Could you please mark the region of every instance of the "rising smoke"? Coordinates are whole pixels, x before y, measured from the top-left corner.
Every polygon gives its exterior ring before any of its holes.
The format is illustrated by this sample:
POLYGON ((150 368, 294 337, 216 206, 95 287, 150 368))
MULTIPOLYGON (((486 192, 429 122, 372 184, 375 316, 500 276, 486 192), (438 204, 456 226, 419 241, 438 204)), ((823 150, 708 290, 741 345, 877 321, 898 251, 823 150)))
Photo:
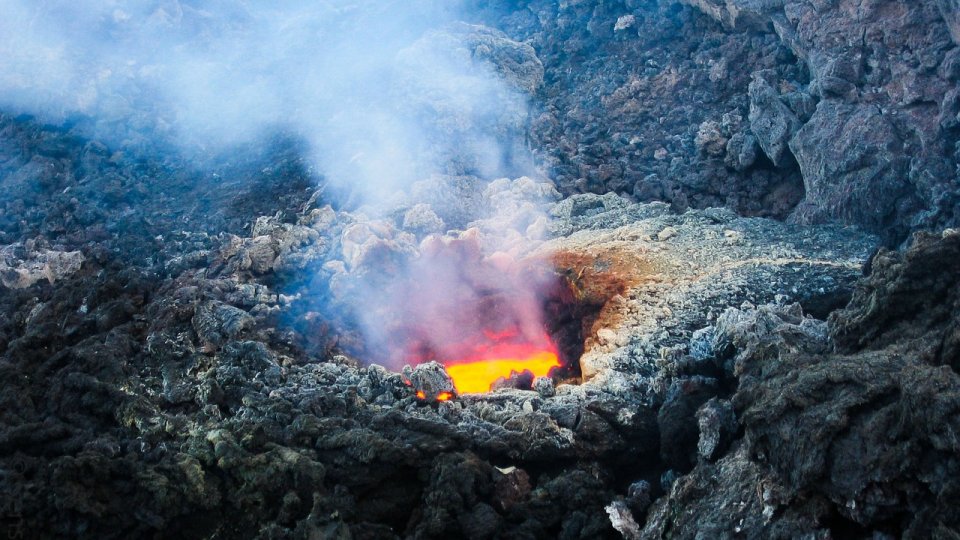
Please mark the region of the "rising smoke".
POLYGON ((473 31, 450 25, 464 16, 456 0, 330 0, 322 2, 194 0, 2 0, 0 23, 0 107, 9 112, 31 113, 55 124, 79 114, 95 119, 93 137, 119 145, 134 136, 144 134, 176 142, 193 157, 255 140, 267 132, 286 131, 307 141, 318 169, 331 181, 358 191, 374 203, 430 173, 472 172, 492 177, 507 172, 520 157, 513 132, 524 122, 526 99, 516 81, 503 78, 483 56, 473 31))
MULTIPOLYGON (((373 220, 386 218, 394 205, 415 203, 408 193, 445 175, 473 175, 486 179, 531 172, 532 162, 522 140, 529 100, 543 80, 543 67, 530 47, 511 41, 497 31, 464 23, 460 2, 449 0, 329 0, 325 1, 145 0, 0 0, 0 110, 32 114, 54 124, 79 116, 89 120, 89 136, 121 147, 143 136, 176 144, 184 155, 199 160, 280 131, 304 141, 316 170, 332 185, 350 194, 373 220)), ((435 354, 445 355, 487 331, 507 331, 534 341, 543 337, 538 302, 541 283, 529 281, 482 259, 501 246, 505 233, 518 237, 516 207, 475 209, 472 218, 486 218, 494 241, 469 240, 469 257, 441 242, 421 256, 421 246, 410 244, 390 272, 356 273, 345 305, 357 313, 370 345, 385 351, 386 361, 397 360, 395 343, 427 342, 435 354)), ((447 204, 429 195, 435 213, 450 216, 449 205, 462 204, 456 195, 447 204)), ((364 242, 391 242, 377 236, 383 227, 370 224, 364 242)), ((524 229, 537 219, 523 216, 524 229)))

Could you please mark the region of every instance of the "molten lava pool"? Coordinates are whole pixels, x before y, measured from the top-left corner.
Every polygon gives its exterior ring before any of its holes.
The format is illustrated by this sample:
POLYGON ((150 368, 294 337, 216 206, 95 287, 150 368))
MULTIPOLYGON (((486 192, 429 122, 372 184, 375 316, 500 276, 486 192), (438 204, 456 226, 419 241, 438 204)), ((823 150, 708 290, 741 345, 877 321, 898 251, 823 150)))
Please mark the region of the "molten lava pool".
POLYGON ((496 251, 488 255, 482 244, 479 229, 471 229, 455 238, 431 236, 422 241, 419 255, 402 267, 386 266, 382 275, 399 274, 384 287, 371 292, 370 310, 361 314, 367 335, 373 338, 368 354, 385 365, 397 368, 404 366, 416 367, 431 362, 440 363, 451 380, 442 377, 445 388, 416 388, 424 391, 422 399, 433 400, 438 390, 455 390, 459 394, 488 392, 499 379, 510 379, 514 374, 523 376, 510 381, 509 386, 528 388, 533 377, 549 376, 554 368, 565 369, 565 359, 554 341, 544 311, 548 296, 558 287, 566 290, 566 284, 557 274, 553 261, 543 258, 518 259, 508 253, 496 251))
POLYGON ((501 378, 505 378, 528 371, 536 377, 548 376, 551 369, 561 366, 557 351, 551 346, 536 346, 524 343, 506 343, 493 345, 478 355, 463 359, 442 362, 459 393, 480 393, 489 391, 494 383, 501 378))

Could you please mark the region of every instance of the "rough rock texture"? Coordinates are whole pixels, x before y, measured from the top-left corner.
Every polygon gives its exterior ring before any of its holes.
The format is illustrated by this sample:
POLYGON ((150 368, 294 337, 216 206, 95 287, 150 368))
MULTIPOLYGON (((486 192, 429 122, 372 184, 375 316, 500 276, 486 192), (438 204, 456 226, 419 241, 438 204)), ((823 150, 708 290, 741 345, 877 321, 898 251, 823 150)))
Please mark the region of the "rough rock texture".
MULTIPOLYGON (((296 141, 276 138, 211 159, 202 171, 140 134, 118 149, 82 137, 84 118, 58 127, 0 113, 0 536, 48 538, 891 538, 958 538, 960 370, 960 234, 915 235, 908 250, 871 253, 880 239, 896 244, 917 228, 942 229, 960 219, 957 172, 960 105, 956 2, 863 0, 501 1, 470 12, 489 26, 457 25, 424 36, 508 80, 512 101, 482 128, 538 155, 549 178, 483 179, 469 156, 450 156, 451 169, 412 185, 386 208, 358 208, 318 186, 296 141), (495 392, 441 398, 452 382, 436 364, 397 373, 365 362, 365 344, 349 300, 357 280, 376 281, 438 239, 494 239, 501 256, 547 262, 561 286, 545 300, 549 331, 574 361, 564 375, 527 381, 527 391, 506 380, 495 392)), ((429 67, 399 53, 398 77, 435 115, 437 134, 473 145, 454 104, 430 101, 429 67)))
POLYGON ((558 202, 553 186, 526 178, 488 182, 461 177, 435 178, 435 185, 470 186, 478 197, 460 207, 460 218, 481 235, 502 235, 507 229, 482 210, 491 208, 510 216, 514 236, 499 247, 532 257, 549 256, 586 305, 608 310, 598 325, 581 328, 595 371, 589 381, 538 379, 533 390, 505 389, 439 400, 446 378, 404 376, 341 354, 354 348, 350 319, 334 309, 337 286, 375 263, 415 254, 424 231, 408 214, 429 215, 429 203, 414 196, 387 217, 376 219, 325 205, 320 190, 304 191, 297 162, 278 144, 270 167, 255 159, 225 164, 217 176, 245 179, 229 186, 195 177, 182 165, 124 157, 23 119, 6 119, 7 153, 3 157, 12 193, 2 204, 23 219, 0 218, 4 245, 24 245, 34 237, 85 258, 77 271, 19 289, 0 288, 0 497, 4 510, 0 532, 47 538, 121 538, 150 536, 258 538, 435 538, 440 537, 615 538, 643 527, 643 511, 661 492, 658 479, 682 476, 703 452, 720 454, 729 445, 728 418, 719 399, 727 395, 722 362, 684 352, 695 335, 704 351, 712 338, 696 331, 733 304, 774 301, 780 293, 815 307, 818 295, 832 303, 847 294, 876 238, 836 227, 802 228, 716 209, 675 214, 664 204, 634 204, 616 195, 583 195, 558 202), (103 194, 116 182, 127 186, 122 193, 152 193, 145 199, 74 198, 74 189, 103 194), (632 283, 617 296, 588 284, 632 283), (709 452, 697 441, 702 431, 717 439, 709 452), (438 400, 416 398, 426 381, 438 400), (270 185, 270 198, 246 193, 270 185), (55 165, 39 170, 31 165, 46 158, 55 165))
POLYGON ((849 306, 832 314, 828 324, 805 318, 798 307, 762 306, 756 309, 727 311, 718 322, 714 341, 720 352, 726 345, 735 349, 731 369, 739 384, 732 398, 743 435, 717 464, 701 461, 690 474, 677 481, 667 497, 654 504, 644 532, 648 537, 694 538, 706 531, 713 537, 779 538, 812 537, 854 537, 951 538, 960 526, 953 505, 960 487, 952 472, 960 466, 956 416, 960 407, 960 375, 956 372, 959 276, 940 265, 958 255, 960 236, 950 231, 942 237, 919 235, 905 253, 883 251, 873 260, 871 275, 860 283, 849 306))
POLYGON ((711 209, 675 214, 663 203, 632 204, 613 194, 602 196, 583 194, 566 199, 552 208, 551 214, 560 218, 551 226, 563 237, 548 241, 536 251, 552 255, 560 268, 570 265, 584 296, 605 294, 600 289, 613 280, 616 291, 607 291, 600 315, 594 324, 580 363, 584 377, 589 378, 600 372, 651 373, 655 367, 643 363, 659 357, 661 347, 685 345, 696 331, 713 323, 720 314, 715 306, 738 306, 743 303, 800 302, 808 309, 823 316, 845 303, 848 297, 844 292, 852 283, 877 240, 838 227, 808 228, 757 218, 741 218, 728 209, 711 209))
POLYGON ((904 254, 883 250, 871 260, 872 274, 866 282, 856 289, 853 304, 831 316, 831 336, 841 352, 867 349, 882 349, 898 342, 908 341, 916 351, 930 358, 936 365, 947 365, 960 371, 960 335, 958 331, 960 304, 953 265, 960 254, 957 230, 949 229, 942 234, 944 240, 936 241, 932 236, 920 236, 915 239, 913 247, 904 254))
POLYGON ((749 86, 750 106, 750 112, 748 117, 750 121, 750 128, 764 152, 776 167, 784 164, 786 156, 787 144, 800 127, 800 123, 796 116, 780 98, 779 94, 763 77, 756 77, 749 86))
POLYGON ((681 3, 623 0, 610 2, 525 2, 520 9, 505 1, 488 8, 486 18, 513 37, 531 43, 543 63, 546 83, 539 96, 542 110, 531 126, 531 135, 563 193, 616 191, 643 200, 665 200, 677 208, 725 205, 745 215, 791 216, 800 223, 835 221, 863 226, 896 244, 917 228, 940 229, 958 224, 957 176, 958 104, 956 85, 960 75, 956 37, 959 8, 949 0, 842 0, 823 2, 800 0, 685 0, 681 3), (752 157, 754 140, 758 142, 766 159, 752 157))
POLYGON ((83 254, 78 251, 67 252, 44 249, 37 249, 34 242, 29 242, 30 247, 17 244, 0 247, 0 283, 9 288, 20 289, 28 287, 44 278, 52 284, 56 281, 79 270, 84 260, 83 254))
POLYGON ((751 157, 754 141, 749 124, 750 101, 747 93, 752 70, 773 69, 782 89, 806 85, 806 70, 772 32, 732 36, 695 9, 670 2, 641 1, 589 2, 525 2, 520 6, 504 1, 476 5, 479 16, 515 39, 531 44, 545 68, 544 84, 537 97, 538 111, 531 120, 530 135, 534 149, 563 193, 616 191, 642 201, 663 200, 680 210, 690 207, 728 206, 746 215, 786 216, 803 196, 802 180, 795 163, 775 169, 768 160, 751 157))
POLYGON ((938 0, 938 5, 944 19, 947 23, 953 39, 955 43, 960 44, 960 4, 955 0, 938 0))
MULTIPOLYGON (((528 99, 541 87, 544 77, 543 66, 531 46, 511 39, 501 31, 480 25, 456 23, 427 33, 408 47, 397 52, 395 64, 395 79, 386 87, 406 107, 393 113, 422 129, 425 140, 415 140, 419 151, 414 157, 431 165, 442 164, 447 174, 509 174, 519 165, 511 162, 514 156, 520 159, 528 154, 524 150, 525 129, 528 122, 528 99), (491 148, 497 148, 502 155, 491 156, 491 148), (506 84, 491 84, 492 76, 506 84), (498 158, 501 163, 490 170, 498 158)), ((436 171, 426 168, 422 174, 436 171)))
POLYGON ((706 460, 713 460, 724 451, 737 431, 737 425, 735 413, 729 401, 712 398, 705 405, 697 410, 697 416, 699 429, 698 452, 700 457, 706 460))
POLYGON ((862 224, 874 230, 882 230, 902 221, 899 211, 905 208, 900 201, 913 196, 912 189, 903 181, 907 176, 910 158, 903 153, 903 145, 892 124, 875 105, 850 105, 835 101, 824 101, 819 104, 813 116, 796 134, 790 142, 790 147, 803 171, 808 195, 808 202, 802 203, 795 216, 804 221, 821 221, 832 218, 840 218, 844 221, 862 224))

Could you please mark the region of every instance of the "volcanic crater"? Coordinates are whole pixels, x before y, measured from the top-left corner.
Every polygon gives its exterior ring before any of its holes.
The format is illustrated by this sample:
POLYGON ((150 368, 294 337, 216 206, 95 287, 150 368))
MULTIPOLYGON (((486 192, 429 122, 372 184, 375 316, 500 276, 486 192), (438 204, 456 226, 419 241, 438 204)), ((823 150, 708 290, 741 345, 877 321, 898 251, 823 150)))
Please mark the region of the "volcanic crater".
POLYGON ((317 3, 7 0, 0 7, 0 537, 29 538, 341 539, 960 538, 960 271, 960 89, 960 7, 949 0, 658 0, 478 2, 358 0, 317 3))

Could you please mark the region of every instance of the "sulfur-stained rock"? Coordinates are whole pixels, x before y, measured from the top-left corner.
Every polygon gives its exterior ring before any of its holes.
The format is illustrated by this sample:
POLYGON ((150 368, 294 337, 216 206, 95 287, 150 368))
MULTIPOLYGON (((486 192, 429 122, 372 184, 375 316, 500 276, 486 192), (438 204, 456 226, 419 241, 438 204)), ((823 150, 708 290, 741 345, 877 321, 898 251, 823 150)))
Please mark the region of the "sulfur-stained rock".
MULTIPOLYGON (((428 129, 453 160, 447 175, 423 176, 383 208, 336 196, 298 144, 278 136, 210 161, 179 158, 122 122, 77 117, 63 125, 0 112, 0 260, 18 285, 25 269, 33 284, 0 290, 0 501, 15 501, 17 515, 0 515, 4 531, 48 538, 176 537, 191 538, 617 538, 641 528, 640 537, 723 538, 956 537, 958 384, 955 232, 917 237, 906 252, 873 251, 879 240, 852 227, 797 225, 830 220, 868 227, 895 244, 914 228, 955 226, 957 52, 940 2, 746 0, 604 3, 576 1, 470 3, 469 14, 487 25, 429 31, 420 46, 448 44, 440 53, 508 81, 504 100, 471 112, 422 92, 449 81, 413 47, 399 53, 396 68, 413 93, 428 129), (374 277, 373 298, 399 263, 422 254, 421 237, 440 225, 450 230, 477 226, 464 236, 510 231, 511 258, 548 260, 568 319, 550 319, 548 330, 587 351, 564 345, 566 373, 533 381, 533 391, 510 388, 423 404, 398 373, 371 365, 354 314, 339 308, 358 291, 357 276, 374 277), (759 154, 783 141, 773 129, 764 147, 752 128, 750 76, 764 72, 757 111, 800 126, 776 168, 759 154), (507 140, 501 180, 462 148, 507 140), (119 147, 85 139, 97 132, 122 132, 119 147), (805 198, 792 224, 744 215, 785 217, 805 198), (489 140, 469 137, 477 125, 492 129, 489 140)), ((147 19, 166 28, 200 13, 169 2, 147 19)), ((429 375, 433 393, 450 383, 434 365, 429 375)))
MULTIPOLYGON (((610 380, 609 388, 616 386, 609 374, 654 370, 661 348, 689 344, 692 334, 715 322, 727 307, 740 305, 746 301, 758 303, 798 301, 811 310, 826 313, 844 303, 876 241, 830 229, 788 227, 784 229, 770 221, 740 219, 717 210, 672 215, 659 204, 640 204, 607 210, 599 196, 581 196, 598 204, 587 214, 558 221, 556 230, 569 234, 543 243, 533 254, 554 257, 560 270, 578 278, 571 281, 581 302, 597 306, 598 318, 592 321, 579 362, 584 381, 603 376, 598 382, 610 380), (834 247, 824 250, 818 246, 822 241, 834 247)), ((561 216, 581 197, 574 197, 556 205, 553 212, 561 216)), ((704 344, 708 356, 722 351, 723 344, 704 344)), ((717 358, 714 367, 698 372, 706 375, 728 359, 717 358)))

